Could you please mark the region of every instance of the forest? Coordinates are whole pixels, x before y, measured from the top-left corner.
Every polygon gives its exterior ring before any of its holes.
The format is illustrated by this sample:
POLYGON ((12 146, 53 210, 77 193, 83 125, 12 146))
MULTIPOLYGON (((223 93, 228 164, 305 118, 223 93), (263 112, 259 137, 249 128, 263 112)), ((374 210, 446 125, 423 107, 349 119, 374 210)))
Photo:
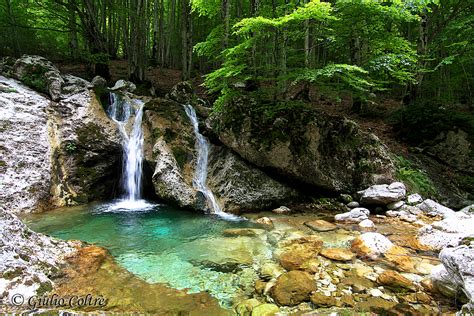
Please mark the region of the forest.
POLYGON ((128 62, 128 76, 134 82, 146 82, 146 69, 150 67, 180 69, 184 80, 204 74, 206 88, 223 98, 232 94, 238 85, 246 82, 261 92, 261 96, 273 100, 283 100, 306 94, 310 86, 316 86, 319 94, 336 101, 344 94, 348 94, 359 103, 367 102, 372 94, 387 96, 408 104, 428 102, 437 105, 472 105, 473 33, 474 5, 472 1, 452 0, 375 1, 359 0, 318 1, 262 0, 191 0, 6 0, 0 3, 1 14, 0 55, 11 56, 34 53, 58 60, 88 63, 93 73, 109 77, 108 63, 112 60, 125 58, 128 62))

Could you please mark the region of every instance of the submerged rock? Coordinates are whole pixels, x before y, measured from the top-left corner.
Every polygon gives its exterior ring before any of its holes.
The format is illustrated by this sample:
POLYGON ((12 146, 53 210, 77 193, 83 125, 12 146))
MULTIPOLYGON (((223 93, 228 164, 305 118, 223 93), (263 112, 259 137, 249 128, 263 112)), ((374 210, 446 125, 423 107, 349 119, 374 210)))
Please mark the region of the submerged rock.
POLYGON ((326 248, 321 250, 320 255, 326 258, 337 261, 350 261, 354 259, 356 255, 354 253, 347 249, 341 248, 326 248))
POLYGON ((275 116, 268 120, 264 111, 252 110, 262 108, 255 105, 256 101, 248 97, 237 97, 230 101, 223 110, 212 118, 212 125, 220 140, 227 146, 236 152, 242 157, 257 166, 297 183, 330 190, 351 192, 371 184, 389 181, 392 177, 394 169, 386 149, 375 135, 362 132, 354 122, 342 118, 330 117, 323 113, 303 108, 299 111, 289 110, 277 111, 275 116))
POLYGON ((395 182, 389 185, 375 185, 368 188, 365 190, 357 192, 361 197, 360 201, 362 205, 387 205, 394 202, 398 202, 404 199, 406 194, 406 189, 404 184, 400 182, 395 182))
POLYGON ((324 242, 317 236, 304 236, 302 237, 283 240, 279 242, 279 248, 275 253, 275 255, 278 259, 282 267, 289 271, 303 269, 307 268, 312 258, 314 260, 321 250, 324 242))
POLYGON ((416 288, 413 282, 400 274, 394 271, 390 270, 386 270, 378 276, 377 281, 378 284, 388 287, 396 291, 401 291, 405 290, 416 291, 416 288))
POLYGON ((285 306, 294 306, 309 300, 311 293, 317 289, 315 282, 308 273, 301 271, 291 271, 281 275, 277 280, 271 291, 271 295, 277 304, 285 306))
POLYGON ((331 231, 337 229, 337 227, 335 224, 328 222, 324 220, 312 220, 314 221, 310 221, 303 223, 307 226, 313 230, 319 232, 324 232, 331 231))

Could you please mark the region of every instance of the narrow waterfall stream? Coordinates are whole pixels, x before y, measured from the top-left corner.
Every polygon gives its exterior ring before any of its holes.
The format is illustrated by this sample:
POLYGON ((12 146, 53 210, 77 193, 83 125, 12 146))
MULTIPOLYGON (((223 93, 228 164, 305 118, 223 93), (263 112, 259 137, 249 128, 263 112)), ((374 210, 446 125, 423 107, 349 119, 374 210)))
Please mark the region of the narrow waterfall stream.
POLYGON ((123 150, 123 163, 122 182, 123 190, 125 194, 122 200, 115 204, 114 208, 121 209, 139 209, 149 207, 148 203, 141 199, 142 166, 143 164, 143 138, 142 123, 144 103, 140 100, 136 99, 130 100, 120 97, 116 94, 110 93, 110 105, 108 111, 108 115, 117 125, 122 136, 123 150))
POLYGON ((185 111, 191 122, 192 123, 196 139, 196 150, 198 155, 196 165, 193 183, 194 188, 204 194, 211 207, 211 212, 225 219, 234 220, 238 220, 239 217, 223 212, 215 196, 206 184, 207 180, 208 159, 210 143, 209 143, 208 139, 199 132, 199 122, 194 108, 189 104, 184 105, 185 111))

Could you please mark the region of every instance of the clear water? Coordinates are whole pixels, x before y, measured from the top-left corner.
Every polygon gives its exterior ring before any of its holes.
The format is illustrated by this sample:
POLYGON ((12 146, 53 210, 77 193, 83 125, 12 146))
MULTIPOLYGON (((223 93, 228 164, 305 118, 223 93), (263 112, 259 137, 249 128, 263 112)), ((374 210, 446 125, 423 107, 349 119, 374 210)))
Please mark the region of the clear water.
POLYGON ((195 110, 191 105, 188 104, 184 105, 185 111, 193 126, 194 133, 196 138, 196 150, 198 154, 193 182, 193 185, 195 189, 203 193, 209 203, 211 208, 211 212, 217 215, 230 220, 238 220, 239 218, 231 214, 223 212, 216 198, 211 190, 207 187, 207 176, 209 149, 210 145, 208 139, 199 132, 199 122, 195 110))
POLYGON ((230 306, 237 297, 245 296, 245 288, 253 287, 257 275, 250 265, 243 265, 237 270, 227 272, 209 266, 205 261, 212 261, 219 252, 236 245, 252 249, 252 260, 267 260, 271 255, 266 243, 259 238, 239 237, 222 237, 223 230, 231 228, 256 227, 248 221, 226 221, 217 216, 188 212, 165 205, 154 205, 146 204, 145 208, 133 210, 118 207, 116 202, 108 204, 99 204, 61 209, 41 214, 31 214, 24 220, 33 230, 66 240, 75 239, 97 244, 109 250, 119 264, 139 277, 150 283, 165 283, 176 289, 187 289, 191 292, 207 291, 221 302, 222 306, 230 306))

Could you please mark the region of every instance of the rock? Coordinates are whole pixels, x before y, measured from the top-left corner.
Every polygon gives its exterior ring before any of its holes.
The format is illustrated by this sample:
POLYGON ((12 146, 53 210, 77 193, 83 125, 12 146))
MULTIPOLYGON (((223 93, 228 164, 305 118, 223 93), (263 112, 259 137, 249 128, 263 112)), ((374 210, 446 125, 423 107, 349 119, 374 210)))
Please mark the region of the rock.
POLYGON ((96 76, 92 79, 91 84, 95 87, 101 87, 103 88, 107 86, 107 80, 100 76, 96 76))
POLYGON ((273 222, 270 218, 266 217, 261 217, 257 219, 256 218, 255 222, 266 227, 267 229, 269 228, 273 228, 273 222))
POLYGON ((362 196, 360 201, 362 205, 387 205, 393 202, 398 202, 404 199, 406 194, 406 189, 404 184, 400 182, 395 182, 389 185, 375 185, 368 188, 366 190, 360 191, 357 193, 362 196))
POLYGON ((458 246, 454 248, 446 248, 441 251, 439 257, 442 263, 442 266, 436 269, 431 276, 433 281, 434 286, 444 294, 450 296, 453 294, 464 303, 467 303, 464 308, 468 311, 474 303, 474 247, 472 244, 468 246, 466 245, 458 246))
POLYGON ((327 307, 336 306, 337 302, 336 298, 331 296, 326 296, 325 294, 318 292, 311 294, 310 300, 312 303, 316 305, 316 307, 327 307))
POLYGON ((374 283, 370 280, 364 277, 360 276, 349 276, 343 279, 342 278, 341 283, 345 285, 351 286, 353 291, 356 293, 360 293, 364 292, 368 289, 370 289, 374 287, 374 283))
POLYGON ((395 245, 386 237, 378 233, 369 232, 361 235, 354 239, 352 243, 352 250, 362 257, 367 257, 371 259, 375 259, 381 256, 394 265, 396 269, 406 272, 415 272, 415 264, 411 258, 408 251, 401 247, 395 245))
POLYGON ((235 308, 235 312, 236 312, 238 316, 251 316, 252 312, 253 309, 257 306, 261 304, 257 299, 248 299, 239 303, 235 308))
POLYGON ((58 101, 61 96, 61 88, 64 82, 58 69, 49 61, 41 56, 29 55, 24 55, 16 61, 12 68, 12 77, 23 82, 31 88, 35 89, 36 91, 48 93, 53 101, 58 101))
POLYGON ((279 312, 279 308, 277 305, 273 304, 267 304, 262 304, 255 307, 252 311, 252 316, 272 316, 278 313, 279 312))
POLYGON ((278 278, 274 287, 272 288, 271 293, 272 298, 280 305, 287 306, 294 306, 309 300, 311 293, 316 290, 316 286, 314 281, 308 273, 301 271, 290 271, 290 272, 283 274, 278 278))
POLYGON ((217 271, 226 272, 238 271, 244 266, 251 266, 257 260, 264 259, 266 248, 264 242, 258 239, 249 237, 214 237, 216 238, 199 239, 179 246, 177 252, 185 254, 198 252, 202 254, 198 261, 195 257, 189 259, 184 256, 182 260, 190 260, 194 264, 203 266, 217 271))
POLYGON ((470 204, 472 205, 467 206, 460 210, 460 212, 466 213, 466 214, 470 215, 474 215, 474 204, 470 204))
POLYGON ((27 228, 16 216, 10 213, 2 206, 0 206, 0 298, 2 305, 10 305, 12 296, 16 294, 22 295, 26 298, 37 295, 41 296, 53 290, 55 279, 58 275, 58 271, 66 264, 65 257, 73 254, 76 250, 73 242, 67 242, 59 240, 36 233, 27 228))
POLYGON ((370 219, 366 219, 364 220, 359 223, 359 227, 364 228, 373 228, 375 227, 375 223, 374 225, 373 221, 369 220, 370 219))
POLYGON ((272 210, 273 213, 278 214, 287 214, 291 213, 291 211, 288 207, 284 206, 279 206, 281 207, 272 210))
POLYGON ((194 105, 194 100, 196 99, 196 95, 193 92, 193 88, 191 83, 187 81, 184 81, 179 83, 172 88, 168 96, 168 98, 179 103, 180 104, 189 104, 194 105))
POLYGON ((368 219, 368 215, 370 214, 370 210, 363 208, 356 208, 344 213, 335 215, 335 220, 343 222, 344 221, 349 222, 353 222, 358 223, 364 220, 368 219))
POLYGON ((273 262, 266 262, 261 266, 260 271, 260 275, 264 280, 268 280, 279 277, 281 274, 285 272, 279 265, 273 262))
POLYGON ((417 207, 425 213, 430 216, 440 216, 444 218, 445 218, 457 215, 454 211, 430 199, 428 199, 417 205, 417 207))
POLYGON ((341 248, 326 248, 321 250, 320 255, 324 257, 332 260, 341 261, 350 261, 354 259, 356 255, 354 253, 347 249, 341 248))
POLYGON ((281 241, 279 244, 280 248, 275 252, 275 256, 278 258, 280 265, 284 268, 289 271, 294 270, 304 269, 308 267, 310 260, 316 258, 322 248, 323 243, 321 239, 315 236, 308 236, 287 240, 281 241))
POLYGON ((119 91, 134 92, 136 89, 136 85, 133 83, 132 82, 121 79, 120 78, 110 90, 115 91, 119 91))
POLYGON ((360 205, 358 202, 354 201, 349 203, 348 202, 347 207, 348 207, 352 209, 354 208, 358 208, 360 205))
POLYGON ((417 217, 415 215, 407 213, 407 212, 402 210, 398 211, 390 211, 392 210, 388 211, 387 210, 386 215, 389 217, 397 217, 404 221, 411 223, 415 222, 417 221, 417 217))
POLYGON ((423 198, 418 194, 412 194, 407 197, 407 202, 409 205, 413 205, 418 204, 423 202, 423 198))
POLYGON ((318 232, 322 232, 331 231, 337 229, 337 226, 331 223, 324 220, 312 220, 314 221, 310 221, 303 223, 307 226, 313 230, 318 232))
POLYGON ((470 135, 461 129, 457 129, 444 133, 444 132, 439 135, 435 141, 436 144, 426 148, 426 152, 430 155, 435 157, 452 167, 463 172, 472 172, 474 169, 474 162, 472 158, 472 152, 473 144, 471 143, 472 139, 471 135, 470 135))
POLYGON ((314 187, 341 192, 353 192, 361 187, 383 181, 389 181, 393 176, 394 168, 386 149, 376 136, 364 132, 353 122, 343 118, 330 117, 318 111, 312 110, 296 111, 283 109, 276 112, 273 120, 266 119, 264 111, 248 111, 249 108, 258 108, 255 100, 245 96, 239 96, 226 103, 222 111, 211 116, 212 127, 222 142, 246 160, 285 179, 291 180, 314 187))
POLYGON ((372 289, 371 289, 367 292, 373 297, 379 297, 383 296, 383 292, 380 290, 376 288, 372 289))
POLYGON ((400 274, 394 271, 390 270, 386 270, 378 276, 377 281, 378 284, 388 287, 398 292, 405 290, 416 291, 416 288, 412 281, 411 281, 400 274))
POLYGON ((399 211, 402 211, 408 213, 406 214, 411 214, 417 216, 421 214, 423 212, 420 209, 414 206, 408 205, 403 205, 400 209, 399 211))
POLYGON ((420 229, 417 236, 421 243, 437 250, 440 250, 448 246, 457 246, 463 238, 474 235, 474 217, 465 218, 465 217, 452 216, 440 221, 435 222, 430 225, 426 225, 421 228, 420 229))
POLYGON ((226 237, 237 237, 241 236, 254 237, 264 234, 265 231, 262 229, 242 228, 238 228, 234 229, 225 229, 222 234, 226 237))
POLYGON ((387 205, 387 209, 390 210, 395 210, 400 208, 406 203, 403 201, 399 201, 397 202, 393 202, 387 205))
POLYGON ((263 294, 267 284, 267 282, 261 280, 257 280, 255 283, 255 292, 260 295, 262 295, 263 294))

